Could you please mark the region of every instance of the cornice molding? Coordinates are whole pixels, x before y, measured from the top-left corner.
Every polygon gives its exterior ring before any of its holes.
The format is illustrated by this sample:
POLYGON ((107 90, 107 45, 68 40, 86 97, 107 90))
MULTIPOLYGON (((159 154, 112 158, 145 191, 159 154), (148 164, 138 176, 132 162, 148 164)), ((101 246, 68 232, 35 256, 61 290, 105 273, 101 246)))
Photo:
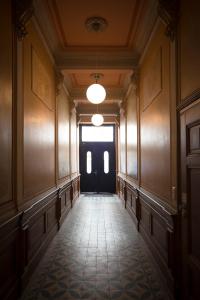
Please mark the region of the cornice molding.
POLYGON ((71 47, 63 48, 59 40, 59 37, 52 20, 48 1, 34 0, 34 13, 36 17, 47 42, 55 58, 57 66, 61 69, 72 68, 82 69, 93 68, 96 63, 96 54, 99 58, 99 64, 103 69, 126 68, 130 68, 134 69, 137 65, 148 39, 157 16, 157 0, 141 0, 141 4, 140 11, 138 15, 139 20, 134 31, 133 39, 128 47, 88 47, 71 47), (141 18, 143 22, 139 22, 141 18))
POLYGON ((33 0, 16 0, 14 1, 15 13, 15 28, 17 37, 19 41, 22 41, 28 33, 27 28, 26 29, 27 24, 33 15, 34 11, 33 4, 33 0))
MULTIPOLYGON (((121 101, 124 98, 125 92, 124 88, 106 88, 106 94, 107 92, 106 99, 106 100, 110 100, 109 99, 113 100, 117 100, 121 101)), ((86 87, 84 88, 74 88, 70 90, 70 94, 73 99, 76 100, 86 100, 86 87)))
POLYGON ((117 51, 111 51, 85 52, 81 51, 77 52, 72 52, 56 51, 55 56, 56 62, 59 69, 90 69, 96 67, 96 61, 98 56, 98 67, 102 69, 131 69, 137 66, 138 57, 134 51, 127 52, 117 51))
POLYGON ((166 29, 165 33, 167 37, 169 37, 171 41, 174 41, 177 29, 178 17, 178 0, 159 0, 158 5, 158 14, 159 16, 166 25, 166 29))

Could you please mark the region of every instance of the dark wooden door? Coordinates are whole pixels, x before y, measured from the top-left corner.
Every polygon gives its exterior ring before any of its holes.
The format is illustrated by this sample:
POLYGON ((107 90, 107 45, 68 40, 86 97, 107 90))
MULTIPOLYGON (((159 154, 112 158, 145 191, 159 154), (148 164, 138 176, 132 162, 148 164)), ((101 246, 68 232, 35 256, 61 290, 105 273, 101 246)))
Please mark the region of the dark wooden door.
POLYGON ((182 299, 192 300, 196 300, 200 299, 200 100, 187 109, 183 110, 181 113, 181 187, 182 193, 181 197, 182 221, 182 256, 183 278, 183 292, 182 299))
POLYGON ((80 181, 80 188, 81 192, 92 192, 101 193, 99 192, 115 193, 116 189, 116 173, 115 145, 114 141, 112 142, 82 142, 80 139, 80 172, 81 176, 80 181))

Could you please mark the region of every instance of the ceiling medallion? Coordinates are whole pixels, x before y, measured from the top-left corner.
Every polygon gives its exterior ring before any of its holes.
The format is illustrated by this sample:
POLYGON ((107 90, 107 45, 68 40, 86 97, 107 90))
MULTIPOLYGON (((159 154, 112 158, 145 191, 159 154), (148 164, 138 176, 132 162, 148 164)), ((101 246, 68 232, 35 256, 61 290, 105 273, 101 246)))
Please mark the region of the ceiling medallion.
POLYGON ((108 24, 106 20, 107 19, 105 19, 101 17, 92 17, 88 18, 85 22, 85 25, 88 31, 95 32, 101 32, 105 30, 107 28, 108 24))

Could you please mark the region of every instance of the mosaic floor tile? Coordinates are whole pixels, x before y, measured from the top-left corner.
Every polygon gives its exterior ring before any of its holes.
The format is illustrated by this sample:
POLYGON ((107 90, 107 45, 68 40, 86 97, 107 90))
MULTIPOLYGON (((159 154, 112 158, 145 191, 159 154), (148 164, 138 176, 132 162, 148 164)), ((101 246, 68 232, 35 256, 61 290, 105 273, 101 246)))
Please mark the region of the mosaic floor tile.
POLYGON ((117 196, 107 197, 103 196, 84 196, 82 195, 66 219, 37 268, 20 300, 77 300, 81 299, 94 300, 162 300, 169 300, 153 262, 150 258, 146 246, 127 212, 122 206, 120 201, 117 196))

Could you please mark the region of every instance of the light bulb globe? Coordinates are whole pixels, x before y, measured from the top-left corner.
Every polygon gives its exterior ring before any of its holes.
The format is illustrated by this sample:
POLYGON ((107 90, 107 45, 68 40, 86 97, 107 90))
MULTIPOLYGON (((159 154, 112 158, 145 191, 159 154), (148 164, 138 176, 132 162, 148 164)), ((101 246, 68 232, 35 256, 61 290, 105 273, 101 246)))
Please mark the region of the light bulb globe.
POLYGON ((87 88, 86 94, 87 98, 90 102, 94 104, 98 104, 104 101, 106 97, 106 92, 103 86, 97 83, 95 83, 91 85, 87 88))
POLYGON ((93 125, 96 126, 101 126, 103 124, 104 120, 103 116, 100 114, 94 114, 91 119, 93 125))

